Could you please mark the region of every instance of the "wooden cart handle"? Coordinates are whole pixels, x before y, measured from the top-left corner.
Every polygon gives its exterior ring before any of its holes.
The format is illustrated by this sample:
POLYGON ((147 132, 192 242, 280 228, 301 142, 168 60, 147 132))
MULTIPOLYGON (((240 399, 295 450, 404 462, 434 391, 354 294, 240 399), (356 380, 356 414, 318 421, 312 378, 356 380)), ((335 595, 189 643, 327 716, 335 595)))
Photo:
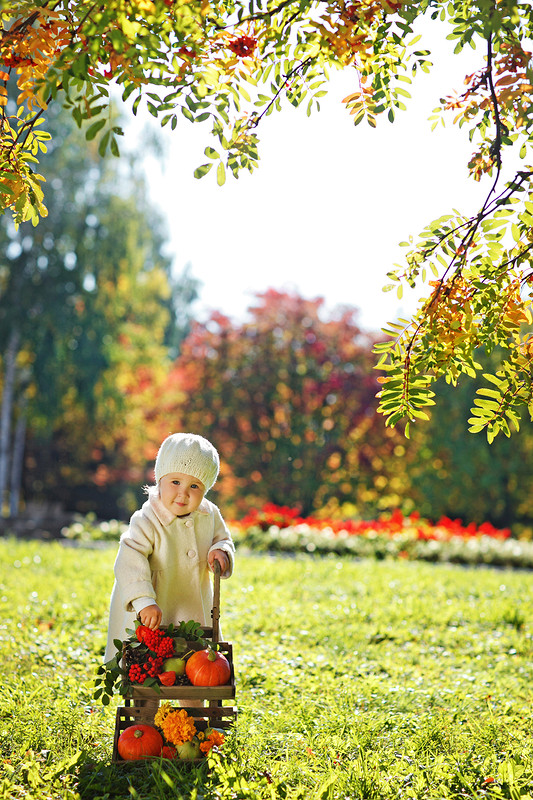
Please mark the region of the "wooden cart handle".
POLYGON ((220 583, 221 567, 219 562, 215 558, 213 566, 214 577, 213 584, 213 605, 211 613, 212 619, 212 641, 217 643, 220 639, 220 626, 219 622, 220 614, 220 583))

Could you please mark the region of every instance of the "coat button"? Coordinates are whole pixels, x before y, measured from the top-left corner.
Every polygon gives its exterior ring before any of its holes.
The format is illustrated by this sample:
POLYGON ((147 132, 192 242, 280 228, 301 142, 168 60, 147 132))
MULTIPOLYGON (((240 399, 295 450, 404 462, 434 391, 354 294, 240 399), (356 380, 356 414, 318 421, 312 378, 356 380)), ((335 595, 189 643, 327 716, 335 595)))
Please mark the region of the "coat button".
POLYGON ((194 558, 196 556, 196 552, 194 549, 190 549, 187 553, 187 554, 190 558, 194 558))
POLYGON ((193 520, 189 519, 185 522, 186 527, 190 528, 194 526, 194 524, 193 520))

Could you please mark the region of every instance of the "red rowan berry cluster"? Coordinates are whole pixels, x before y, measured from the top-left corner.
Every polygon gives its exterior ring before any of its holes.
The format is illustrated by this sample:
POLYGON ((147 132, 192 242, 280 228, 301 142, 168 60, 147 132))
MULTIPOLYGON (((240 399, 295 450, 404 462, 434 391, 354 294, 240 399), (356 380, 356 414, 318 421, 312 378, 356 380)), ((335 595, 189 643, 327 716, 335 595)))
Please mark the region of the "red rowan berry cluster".
POLYGON ((151 651, 155 652, 158 645, 163 636, 163 632, 159 630, 151 630, 147 628, 143 629, 142 636, 142 640, 147 646, 151 651))
POLYGON ((132 664, 129 669, 128 674, 130 681, 133 682, 143 684, 147 676, 147 675, 139 664, 132 664))
POLYGON ((164 659, 171 657, 174 653, 174 645, 172 637, 163 636, 158 644, 154 650, 158 656, 164 659))
POLYGON ((174 654, 174 646, 172 638, 164 635, 164 633, 160 630, 153 630, 148 629, 143 630, 142 639, 143 642, 148 648, 151 651, 161 658, 168 658, 174 654))
POLYGON ((231 50, 239 57, 245 57, 253 53, 257 43, 257 40, 253 37, 244 35, 230 42, 227 46, 231 50))
POLYGON ((147 676, 154 677, 161 673, 162 669, 163 662, 163 658, 156 656, 149 656, 146 663, 143 665, 143 669, 147 672, 147 676))
POLYGON ((14 54, 9 55, 2 56, 2 62, 5 67, 8 68, 12 67, 15 68, 23 64, 27 66, 32 65, 34 62, 31 56, 22 55, 14 54))

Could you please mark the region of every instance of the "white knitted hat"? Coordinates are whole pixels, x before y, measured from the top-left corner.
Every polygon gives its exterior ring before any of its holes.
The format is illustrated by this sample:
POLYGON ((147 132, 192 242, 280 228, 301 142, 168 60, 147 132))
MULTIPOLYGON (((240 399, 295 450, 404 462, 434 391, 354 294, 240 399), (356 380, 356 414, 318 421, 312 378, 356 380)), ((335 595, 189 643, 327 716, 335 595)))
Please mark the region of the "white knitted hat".
POLYGON ((177 472, 189 475, 201 481, 208 491, 216 481, 219 470, 219 457, 218 453, 212 444, 201 436, 189 433, 178 433, 168 436, 162 443, 156 458, 155 467, 155 476, 157 483, 165 474, 177 472))

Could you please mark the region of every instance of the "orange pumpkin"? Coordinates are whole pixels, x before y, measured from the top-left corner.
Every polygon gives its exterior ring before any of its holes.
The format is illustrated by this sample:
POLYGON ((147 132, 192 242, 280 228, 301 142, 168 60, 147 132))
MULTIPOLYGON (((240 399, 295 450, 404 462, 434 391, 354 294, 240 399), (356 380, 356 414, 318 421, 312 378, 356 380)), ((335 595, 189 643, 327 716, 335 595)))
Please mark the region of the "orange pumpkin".
POLYGON ((150 725, 140 723, 128 727, 120 734, 117 744, 118 753, 123 760, 137 760, 148 757, 160 756, 163 745, 163 738, 156 728, 150 725))
POLYGON ((229 663, 226 657, 220 653, 210 649, 196 651, 186 662, 186 675, 194 686, 217 686, 226 684, 229 682, 231 671, 229 663))

